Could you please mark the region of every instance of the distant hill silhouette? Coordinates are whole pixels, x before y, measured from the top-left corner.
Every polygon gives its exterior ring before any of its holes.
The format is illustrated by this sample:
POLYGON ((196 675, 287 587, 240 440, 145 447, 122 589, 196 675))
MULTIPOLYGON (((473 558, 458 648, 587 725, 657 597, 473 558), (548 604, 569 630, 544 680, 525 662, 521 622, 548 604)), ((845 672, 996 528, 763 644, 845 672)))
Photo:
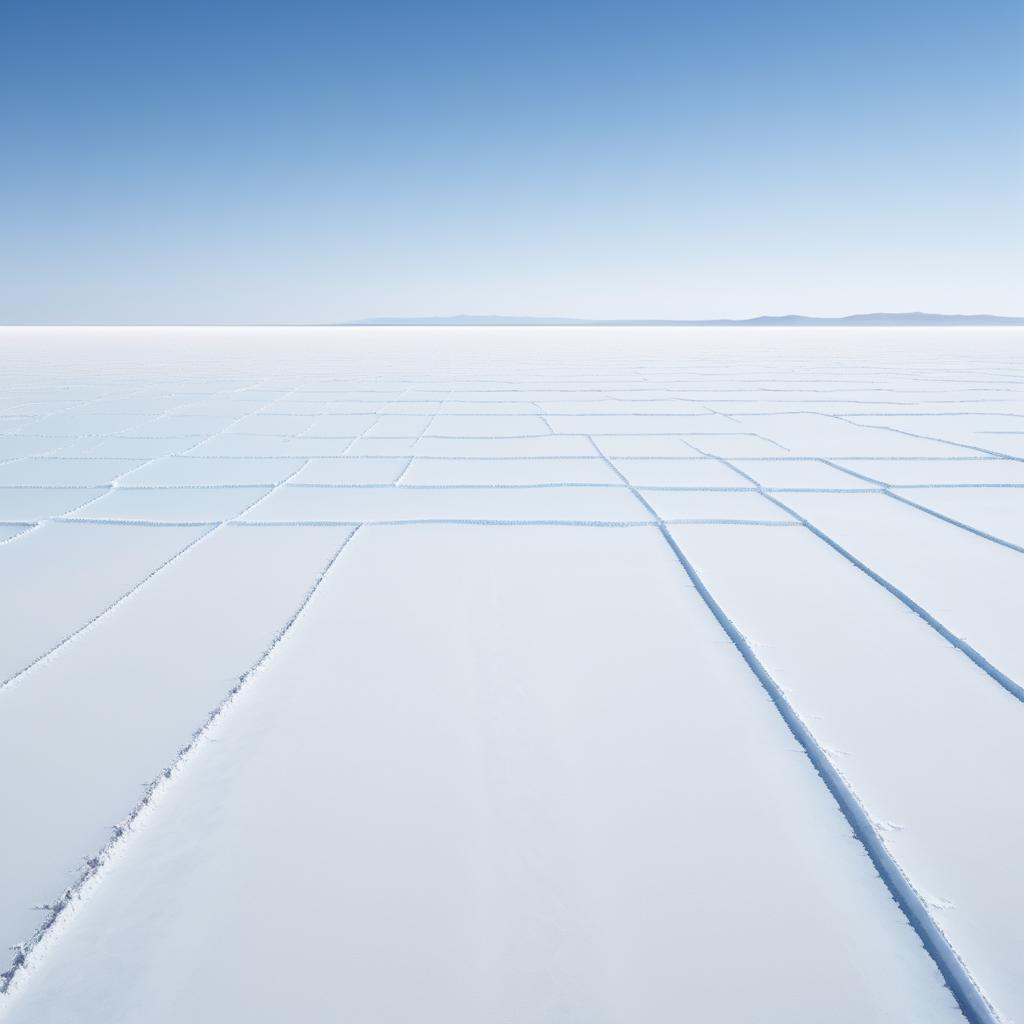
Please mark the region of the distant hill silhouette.
POLYGON ((858 314, 842 317, 814 317, 798 315, 764 316, 746 319, 673 320, 669 319, 649 320, 636 319, 610 320, 591 320, 575 318, 483 315, 459 315, 447 317, 433 317, 375 318, 350 322, 341 326, 890 326, 1024 326, 1024 318, 981 314, 956 315, 907 312, 858 314))

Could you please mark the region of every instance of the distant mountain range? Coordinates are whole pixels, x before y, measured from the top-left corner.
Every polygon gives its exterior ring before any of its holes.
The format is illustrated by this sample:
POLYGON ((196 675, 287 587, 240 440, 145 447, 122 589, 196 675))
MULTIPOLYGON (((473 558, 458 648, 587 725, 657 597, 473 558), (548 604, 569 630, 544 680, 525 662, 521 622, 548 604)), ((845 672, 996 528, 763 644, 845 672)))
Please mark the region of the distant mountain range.
POLYGON ((334 326, 786 326, 885 326, 1024 326, 1024 317, 1013 317, 984 314, 955 315, 909 312, 857 314, 843 317, 814 317, 798 315, 762 316, 748 319, 674 320, 669 319, 653 320, 632 319, 616 320, 590 320, 577 318, 461 315, 446 317, 373 318, 334 326))

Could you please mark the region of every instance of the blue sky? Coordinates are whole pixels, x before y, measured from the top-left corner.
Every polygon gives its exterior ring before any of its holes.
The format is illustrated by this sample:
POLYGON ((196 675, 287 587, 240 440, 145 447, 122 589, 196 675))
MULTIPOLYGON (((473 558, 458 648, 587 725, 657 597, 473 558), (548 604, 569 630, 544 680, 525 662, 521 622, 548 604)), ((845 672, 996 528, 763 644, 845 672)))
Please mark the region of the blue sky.
POLYGON ((127 3, 5 0, 0 12, 0 320, 6 323, 186 323, 329 322, 383 315, 485 313, 611 317, 732 317, 791 312, 826 315, 879 310, 1024 313, 1024 6, 1017 2, 861 2, 403 3, 127 3))

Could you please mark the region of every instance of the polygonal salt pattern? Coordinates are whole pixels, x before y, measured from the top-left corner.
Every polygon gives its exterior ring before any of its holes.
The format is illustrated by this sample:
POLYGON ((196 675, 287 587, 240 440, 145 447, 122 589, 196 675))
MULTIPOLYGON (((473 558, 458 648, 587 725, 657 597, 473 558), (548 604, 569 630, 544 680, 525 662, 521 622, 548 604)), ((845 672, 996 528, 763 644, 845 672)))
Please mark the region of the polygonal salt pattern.
MULTIPOLYGON (((138 835, 118 824, 128 856, 24 980, 29 997, 12 1020, 69 1019, 122 998, 108 965, 177 949, 179 960, 141 973, 125 1018, 162 1020, 180 968, 224 964, 196 991, 241 1004, 252 973, 237 955, 277 892, 280 934, 315 935, 323 920, 370 978, 391 976, 384 950, 425 958, 412 993, 391 991, 393 1019, 486 1019, 518 992, 540 1019, 708 1018, 814 1021, 959 1019, 920 922, 931 922, 1003 1019, 1024 1018, 1024 887, 1012 852, 1024 845, 1024 817, 1016 810, 1024 749, 1024 366, 1019 331, 258 331, 254 348, 211 331, 136 331, 119 348, 61 331, 0 334, 0 772, 17 782, 6 807, 12 838, 0 858, 2 945, 30 950, 111 840, 110 825, 131 820, 151 783, 163 786, 138 835), (818 956, 826 985, 809 984, 781 944, 776 923, 788 914, 805 923, 802 958, 818 956), (489 941, 496 982, 481 994, 463 982, 489 941), (220 884, 224 865, 238 865, 256 898, 245 906, 220 884), (758 980, 732 989, 738 947, 758 980), (533 979, 550 979, 550 1004, 531 1003, 533 979), (898 868, 882 881, 866 844, 898 868), (234 694, 264 694, 236 717, 234 694)), ((371 983, 336 990, 353 1019, 372 1019, 380 997, 371 983)), ((302 985, 309 957, 290 958, 292 985, 302 985)))

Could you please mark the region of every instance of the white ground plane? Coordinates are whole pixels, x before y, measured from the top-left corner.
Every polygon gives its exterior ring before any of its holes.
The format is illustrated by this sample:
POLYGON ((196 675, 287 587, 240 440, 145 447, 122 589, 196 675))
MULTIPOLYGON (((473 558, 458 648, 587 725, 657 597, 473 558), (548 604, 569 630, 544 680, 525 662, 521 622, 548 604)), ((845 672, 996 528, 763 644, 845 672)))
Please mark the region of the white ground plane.
POLYGON ((1024 801, 1024 331, 1017 329, 410 328, 0 330, 0 823, 0 1021, 11 1024, 338 1021, 372 1024, 679 1024, 898 1024, 1024 1022, 1024 801))

